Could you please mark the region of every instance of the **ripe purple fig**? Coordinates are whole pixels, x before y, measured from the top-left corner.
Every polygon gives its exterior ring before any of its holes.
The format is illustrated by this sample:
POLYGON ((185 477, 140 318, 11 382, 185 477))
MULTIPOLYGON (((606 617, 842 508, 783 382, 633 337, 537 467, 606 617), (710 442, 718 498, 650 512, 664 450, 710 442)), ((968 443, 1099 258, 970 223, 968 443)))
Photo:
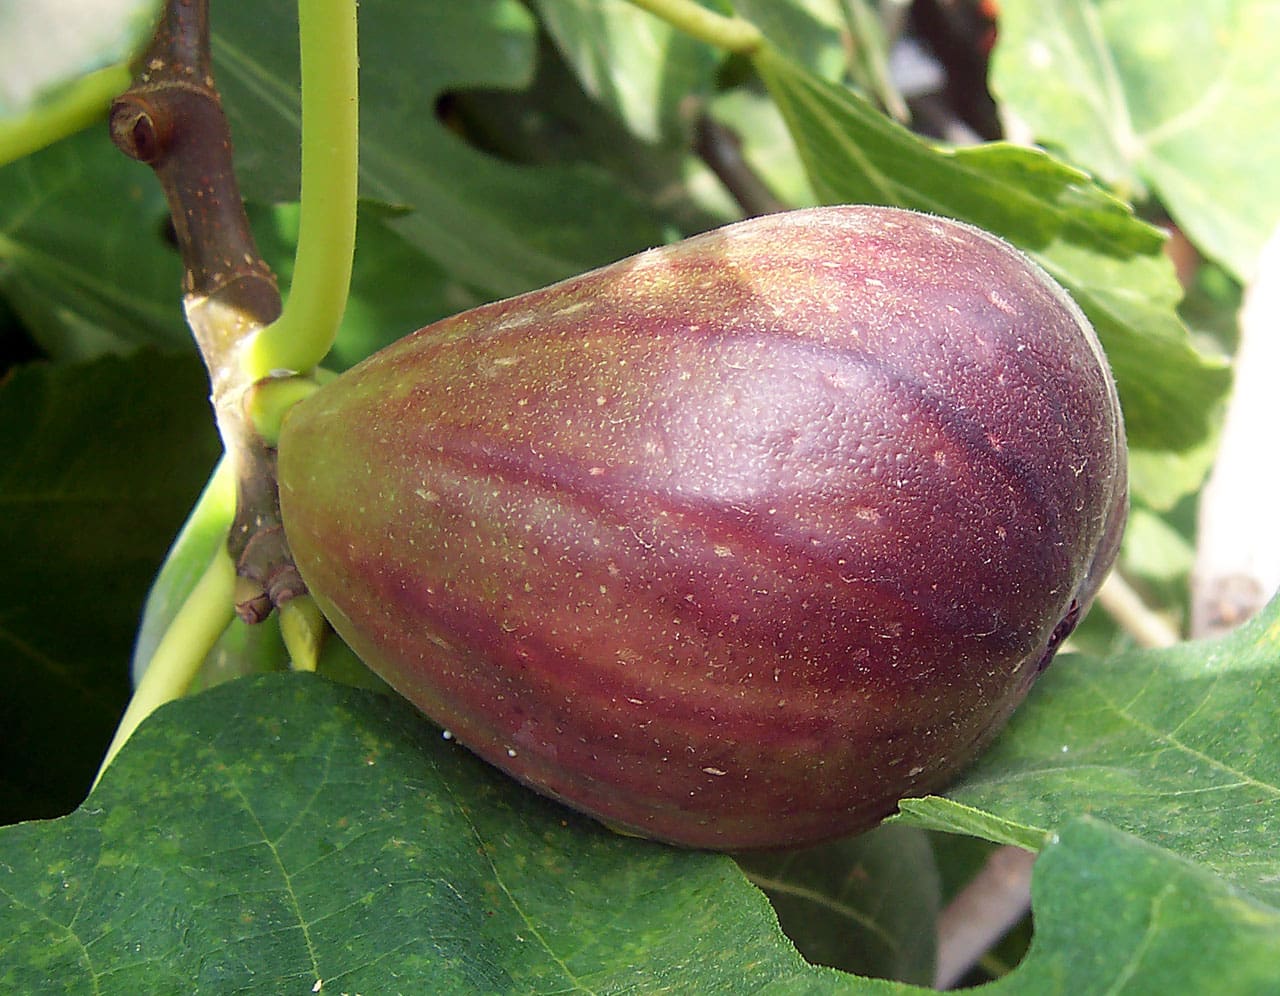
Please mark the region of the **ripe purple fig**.
POLYGON ((964 224, 891 208, 831 207, 760 217, 648 252, 532 293, 446 319, 410 335, 346 373, 290 411, 278 447, 284 527, 303 577, 337 631, 373 669, 470 749, 534 788, 628 832, 685 845, 729 849, 808 843, 872 826, 903 797, 938 789, 992 739, 1083 611, 1114 558, 1126 512, 1125 442, 1117 396, 1101 347, 1083 314, 1044 272, 1004 242, 964 224))

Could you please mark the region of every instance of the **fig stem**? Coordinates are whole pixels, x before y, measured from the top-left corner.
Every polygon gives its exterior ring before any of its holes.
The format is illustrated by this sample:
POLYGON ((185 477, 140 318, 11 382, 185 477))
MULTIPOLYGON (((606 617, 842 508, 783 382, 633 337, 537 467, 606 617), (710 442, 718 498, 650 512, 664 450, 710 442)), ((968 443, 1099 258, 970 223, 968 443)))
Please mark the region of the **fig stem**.
POLYGON ((213 646, 233 618, 233 592, 236 580, 235 566, 223 545, 218 548, 200 579, 178 611, 157 646, 151 661, 131 699, 105 755, 94 782, 95 786, 119 751, 143 721, 160 706, 185 694, 213 646))
POLYGON ((320 386, 316 380, 310 377, 266 378, 253 386, 245 396, 246 413, 261 439, 269 446, 276 446, 284 417, 293 405, 314 393, 320 386))
POLYGON ((130 71, 126 64, 117 64, 93 72, 78 80, 64 92, 19 116, 0 122, 0 166, 16 161, 80 130, 100 119, 107 111, 116 95, 130 83, 130 71))
POLYGON ((687 34, 716 47, 732 52, 747 55, 753 54, 764 42, 763 34, 755 24, 738 17, 727 17, 704 8, 692 0, 630 0, 634 5, 651 13, 687 34))
POLYGON ((112 139, 124 153, 153 167, 165 192, 185 267, 184 303, 188 321, 209 372, 216 418, 225 449, 237 474, 237 504, 228 544, 239 575, 250 583, 237 609, 246 622, 260 622, 277 605, 304 592, 281 527, 274 447, 263 440, 247 404, 258 380, 281 369, 312 369, 329 349, 346 306, 354 246, 357 173, 356 9, 353 0, 299 0, 299 17, 303 83, 303 204, 296 273, 287 320, 276 326, 283 310, 275 279, 258 252, 245 212, 233 166, 230 131, 213 78, 207 0, 169 0, 132 85, 113 103, 110 120, 112 139))
POLYGON ((305 372, 319 364, 332 346, 346 306, 351 276, 357 216, 358 176, 358 77, 357 8, 353 0, 304 0, 298 4, 301 70, 302 149, 299 236, 289 297, 279 317, 256 335, 245 359, 248 376, 254 380, 284 371, 305 372))

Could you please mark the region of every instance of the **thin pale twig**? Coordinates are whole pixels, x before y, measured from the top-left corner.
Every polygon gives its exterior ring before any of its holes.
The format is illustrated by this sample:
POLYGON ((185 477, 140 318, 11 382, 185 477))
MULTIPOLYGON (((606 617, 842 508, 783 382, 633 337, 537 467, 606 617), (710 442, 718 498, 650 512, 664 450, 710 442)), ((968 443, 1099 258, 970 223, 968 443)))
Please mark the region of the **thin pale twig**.
POLYGON ((934 987, 944 991, 955 986, 999 940, 1030 911, 1030 883, 1035 854, 1021 848, 1005 845, 992 852, 983 868, 945 908, 938 920, 938 948, 934 987))

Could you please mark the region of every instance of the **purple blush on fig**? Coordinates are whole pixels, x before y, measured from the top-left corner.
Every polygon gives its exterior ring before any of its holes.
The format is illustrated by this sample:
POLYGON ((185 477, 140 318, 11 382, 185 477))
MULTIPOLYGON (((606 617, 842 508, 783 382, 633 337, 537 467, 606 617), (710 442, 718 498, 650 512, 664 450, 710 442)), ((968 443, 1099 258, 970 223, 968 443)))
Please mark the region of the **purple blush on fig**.
POLYGON ((1125 437, 1115 388, 1099 343, 1082 313, 1043 271, 1002 241, 964 224, 884 207, 826 207, 752 219, 430 325, 371 357, 298 405, 285 420, 278 453, 284 527, 303 577, 338 632, 375 671, 469 748, 533 788, 632 833, 690 846, 730 849, 810 843, 868 827, 893 811, 899 798, 940 789, 992 739, 1085 609, 1115 556, 1126 511, 1125 437))

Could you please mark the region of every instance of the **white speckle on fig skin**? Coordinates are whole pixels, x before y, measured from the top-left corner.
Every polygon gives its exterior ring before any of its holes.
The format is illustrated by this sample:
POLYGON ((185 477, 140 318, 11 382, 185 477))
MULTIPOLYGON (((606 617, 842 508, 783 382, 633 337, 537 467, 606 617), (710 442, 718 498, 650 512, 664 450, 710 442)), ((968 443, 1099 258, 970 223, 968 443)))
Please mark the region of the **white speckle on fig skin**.
POLYGON ((809 842, 869 826, 891 811, 901 793, 937 788, 995 733, 1065 635, 1067 592, 1085 607, 1114 555, 1125 513, 1124 432, 1102 351, 1067 296, 1009 246, 966 226, 884 208, 826 208, 752 220, 438 323, 393 345, 303 402, 286 420, 279 456, 286 529, 304 577, 341 634, 374 669, 473 750, 540 790, 622 827, 685 845, 735 848, 809 842))

